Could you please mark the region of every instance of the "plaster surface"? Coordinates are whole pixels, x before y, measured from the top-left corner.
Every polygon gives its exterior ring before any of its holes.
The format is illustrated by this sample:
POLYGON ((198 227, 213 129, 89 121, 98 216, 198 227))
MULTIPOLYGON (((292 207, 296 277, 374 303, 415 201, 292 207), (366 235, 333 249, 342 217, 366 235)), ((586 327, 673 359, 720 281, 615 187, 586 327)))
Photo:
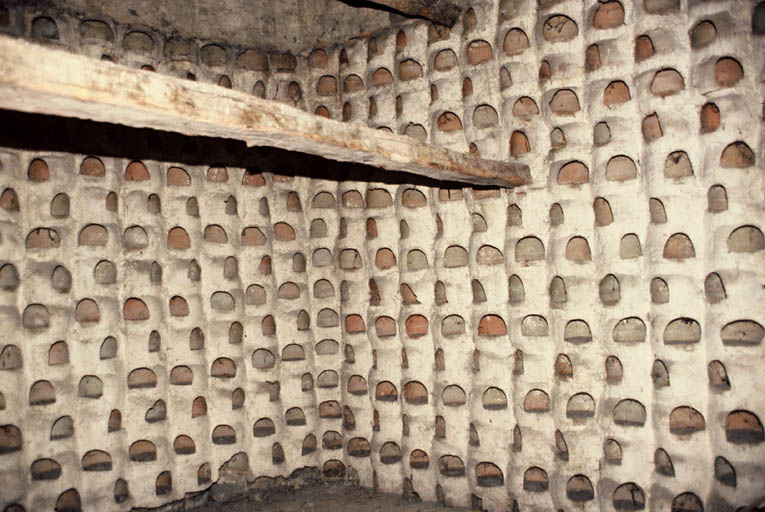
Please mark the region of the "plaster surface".
MULTIPOLYGON (((183 0, 132 0, 128 2, 81 0, 53 1, 47 2, 35 2, 39 5, 47 5, 56 10, 108 18, 117 23, 139 28, 149 27, 189 38, 201 38, 245 46, 252 46, 271 51, 303 51, 317 44, 330 44, 367 33, 384 29, 391 24, 390 13, 367 7, 353 7, 339 0, 281 0, 277 2, 265 0, 228 0, 224 1, 204 0, 187 1, 183 0)), ((20 1, 21 5, 31 3, 20 1)))
MULTIPOLYGON (((285 475, 306 465, 391 492, 416 492, 423 500, 492 510, 609 510, 733 511, 757 501, 763 493, 765 389, 757 370, 763 363, 763 105, 763 36, 752 30, 753 2, 568 2, 478 2, 448 34, 417 20, 364 39, 295 56, 294 66, 277 65, 237 67, 243 47, 226 46, 223 60, 211 60, 207 41, 193 41, 188 59, 169 58, 164 33, 152 32, 154 45, 137 52, 119 26, 111 43, 80 44, 80 18, 56 18, 59 37, 44 42, 133 66, 238 88, 312 112, 420 138, 441 146, 502 160, 511 155, 529 165, 534 183, 511 191, 316 180, 176 162, 97 155, 105 170, 82 172, 86 154, 2 150, 2 326, 19 337, 6 341, 0 419, 2 438, 0 503, 45 511, 76 496, 87 509, 119 510, 165 503, 218 481, 224 463, 246 477, 285 475), (85 470, 84 457, 94 449, 109 453, 111 469, 85 470), (33 463, 54 459, 62 471, 50 480, 34 479, 33 463), (113 283, 95 269, 106 259, 116 268, 113 283), (117 342, 114 357, 100 357, 109 335, 117 342), (121 411, 119 428, 108 431, 113 409, 121 411), (51 440, 54 423, 71 416, 74 428, 60 424, 51 440), (62 191, 70 197, 66 216, 58 199, 62 191), (67 343, 68 363, 62 362, 60 339, 67 343), (104 226, 93 231, 80 243, 84 227, 104 226)), ((13 11, 5 31, 29 35, 41 11, 13 11)))

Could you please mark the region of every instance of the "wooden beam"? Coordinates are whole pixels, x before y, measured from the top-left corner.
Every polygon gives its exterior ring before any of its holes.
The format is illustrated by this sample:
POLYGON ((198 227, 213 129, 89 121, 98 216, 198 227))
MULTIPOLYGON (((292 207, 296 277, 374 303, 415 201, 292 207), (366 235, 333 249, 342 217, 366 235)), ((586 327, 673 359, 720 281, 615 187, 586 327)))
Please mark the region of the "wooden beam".
POLYGON ((461 7, 446 0, 368 0, 369 3, 382 5, 408 15, 427 19, 435 23, 446 26, 451 28, 456 22, 462 11, 461 7))
POLYGON ((304 112, 282 103, 262 99, 214 85, 199 83, 113 64, 0 35, 0 109, 77 118, 141 128, 149 128, 195 136, 205 136, 241 140, 252 146, 267 146, 316 155, 332 160, 362 163, 390 171, 402 171, 426 176, 433 179, 459 181, 473 184, 512 187, 530 182, 528 165, 483 160, 361 125, 342 123, 304 112))

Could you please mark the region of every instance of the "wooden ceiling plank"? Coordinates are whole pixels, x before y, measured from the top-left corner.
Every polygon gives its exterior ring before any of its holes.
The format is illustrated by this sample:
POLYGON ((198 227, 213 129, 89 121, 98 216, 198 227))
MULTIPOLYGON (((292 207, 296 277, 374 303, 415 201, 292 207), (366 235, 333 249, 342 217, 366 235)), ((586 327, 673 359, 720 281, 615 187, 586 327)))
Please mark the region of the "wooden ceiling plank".
POLYGON ((283 103, 266 100, 211 84, 199 83, 101 61, 5 36, 0 36, 0 109, 77 118, 141 128, 149 128, 195 136, 210 136, 244 141, 251 146, 267 146, 316 155, 338 161, 363 163, 392 172, 403 171, 435 179, 504 187, 513 187, 530 183, 530 169, 525 164, 485 160, 361 125, 339 122, 301 111, 283 103))

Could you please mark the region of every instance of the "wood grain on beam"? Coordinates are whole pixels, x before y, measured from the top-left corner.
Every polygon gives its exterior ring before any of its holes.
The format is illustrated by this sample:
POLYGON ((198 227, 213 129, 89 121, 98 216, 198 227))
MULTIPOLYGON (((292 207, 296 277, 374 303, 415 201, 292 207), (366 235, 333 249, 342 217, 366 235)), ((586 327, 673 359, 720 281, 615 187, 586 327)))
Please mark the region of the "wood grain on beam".
POLYGON ((316 155, 332 160, 362 163, 390 171, 402 171, 426 176, 433 179, 459 181, 474 184, 508 187, 523 185, 531 181, 528 165, 484 160, 419 142, 413 139, 358 125, 329 120, 278 102, 265 100, 214 85, 199 83, 113 64, 0 35, 0 108, 30 113, 48 114, 180 133, 184 135, 218 137, 245 141, 249 146, 267 146, 316 155))
POLYGON ((371 3, 383 5, 408 15, 424 18, 434 22, 451 28, 456 22, 460 15, 462 10, 459 6, 452 3, 446 0, 367 0, 371 3))

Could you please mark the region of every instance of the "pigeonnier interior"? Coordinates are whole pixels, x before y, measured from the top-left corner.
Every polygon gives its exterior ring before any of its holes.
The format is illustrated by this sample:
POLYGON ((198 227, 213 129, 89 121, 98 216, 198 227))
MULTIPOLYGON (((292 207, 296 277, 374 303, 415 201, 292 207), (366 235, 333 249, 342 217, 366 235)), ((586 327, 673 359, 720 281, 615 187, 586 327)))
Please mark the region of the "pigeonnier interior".
POLYGON ((0 0, 0 37, 89 58, 104 70, 126 65, 148 80, 156 74, 232 90, 244 101, 257 97, 342 123, 378 129, 474 158, 528 166, 530 180, 516 187, 478 185, 261 146, 225 137, 193 136, 154 126, 134 127, 6 106, 0 113, 0 324, 7 335, 0 342, 0 511, 112 511, 175 506, 195 496, 214 502, 246 497, 258 483, 307 471, 323 482, 346 482, 428 503, 490 511, 628 511, 715 512, 755 510, 765 494, 765 344, 765 143, 765 2, 736 0, 463 0, 458 21, 450 28, 361 1, 125 0, 121 2, 0 0))

